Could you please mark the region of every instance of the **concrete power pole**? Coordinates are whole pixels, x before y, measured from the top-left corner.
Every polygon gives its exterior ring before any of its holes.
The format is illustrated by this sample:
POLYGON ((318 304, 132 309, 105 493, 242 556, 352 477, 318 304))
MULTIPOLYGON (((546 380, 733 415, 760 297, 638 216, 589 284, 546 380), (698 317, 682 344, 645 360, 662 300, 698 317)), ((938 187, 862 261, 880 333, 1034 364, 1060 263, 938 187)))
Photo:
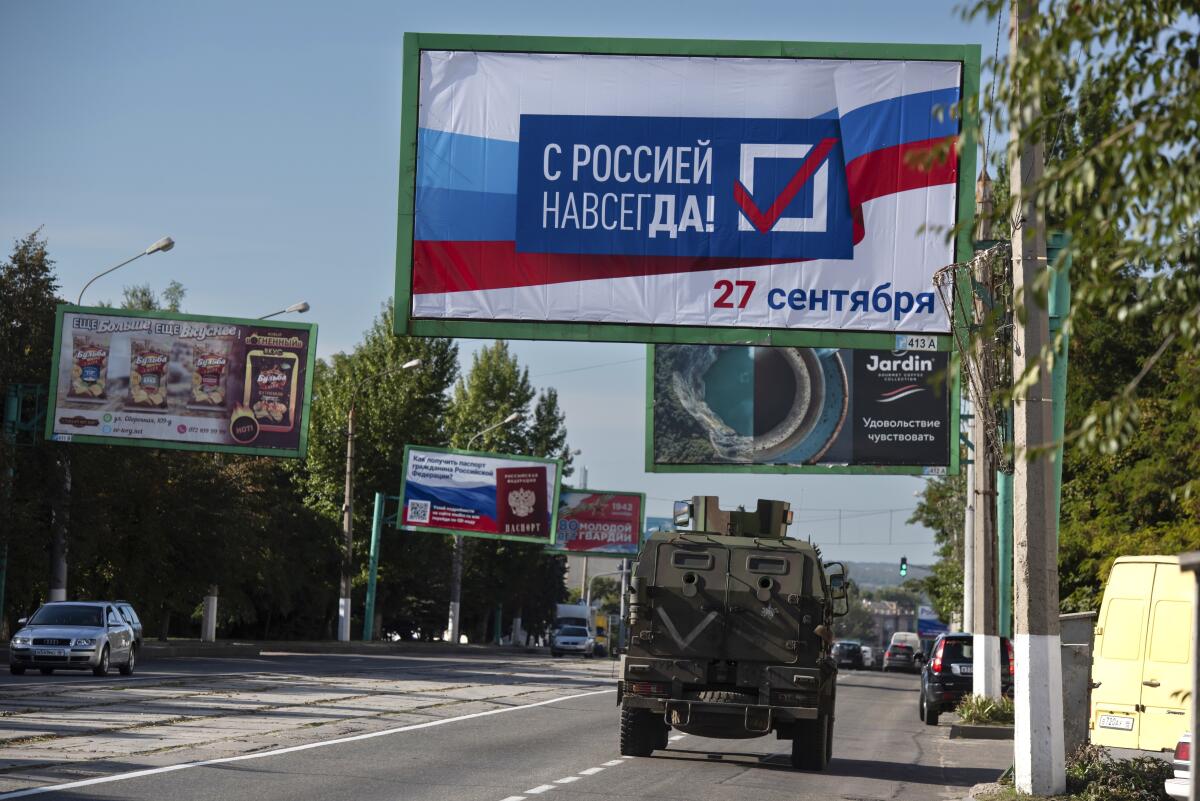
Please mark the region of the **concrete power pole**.
MULTIPOLYGON (((1018 790, 1038 795, 1058 794, 1065 791, 1064 736, 1056 529, 1054 517, 1054 485, 1051 375, 1040 357, 1049 342, 1049 310, 1037 300, 1036 280, 1047 270, 1045 220, 1031 192, 1041 181, 1044 155, 1040 133, 1021 136, 1021 120, 1038 120, 1041 110, 1037 89, 1017 87, 1025 107, 1012 113, 1009 158, 1012 202, 1016 218, 1012 238, 1014 310, 1013 349, 1014 417, 1013 535, 1014 543, 1015 775, 1018 790), (1030 368, 1031 380, 1021 383, 1030 368)), ((1037 14, 1037 0, 1012 0, 1010 40, 1011 61, 1015 63, 1023 44, 1036 34, 1030 20, 1037 14)))

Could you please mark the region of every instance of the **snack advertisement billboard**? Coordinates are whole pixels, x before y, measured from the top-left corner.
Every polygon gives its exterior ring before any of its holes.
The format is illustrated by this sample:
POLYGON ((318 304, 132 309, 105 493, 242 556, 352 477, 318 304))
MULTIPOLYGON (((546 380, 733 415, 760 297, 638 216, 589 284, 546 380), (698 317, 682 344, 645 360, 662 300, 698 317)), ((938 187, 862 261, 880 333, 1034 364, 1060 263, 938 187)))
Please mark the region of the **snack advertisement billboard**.
POLYGON ((644 494, 640 493, 592 490, 588 489, 578 490, 564 488, 560 493, 558 518, 555 542, 551 550, 580 555, 600 555, 632 557, 637 555, 643 530, 644 494))
POLYGON ((653 397, 648 405, 647 470, 654 472, 724 472, 879 473, 938 475, 958 472, 958 386, 948 351, 939 351, 685 345, 651 345, 647 382, 653 397))
POLYGON ((978 47, 482 37, 406 34, 402 139, 413 148, 402 163, 396 332, 424 335, 493 336, 664 342, 741 342, 882 344, 887 333, 948 333, 951 323, 931 284, 934 271, 969 255, 973 209, 974 145, 965 139, 961 109, 978 87, 978 47))
POLYGON ((409 445, 405 447, 399 526, 407 530, 552 544, 557 520, 562 463, 554 459, 476 452, 409 445))
POLYGON ((313 324, 192 315, 165 311, 144 311, 59 305, 45 437, 57 441, 298 457, 306 452, 317 326, 313 324))

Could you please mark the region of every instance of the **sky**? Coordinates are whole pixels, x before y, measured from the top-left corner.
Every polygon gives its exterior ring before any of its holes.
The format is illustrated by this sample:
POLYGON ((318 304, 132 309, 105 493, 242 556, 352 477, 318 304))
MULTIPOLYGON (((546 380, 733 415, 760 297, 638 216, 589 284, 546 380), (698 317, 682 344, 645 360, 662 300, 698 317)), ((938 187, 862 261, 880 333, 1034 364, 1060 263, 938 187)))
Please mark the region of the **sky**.
MULTIPOLYGON (((763 0, 728 2, 453 0, 441 2, 182 2, 21 2, 0 0, 0 249, 39 227, 56 262, 62 295, 73 301, 89 278, 169 234, 178 244, 169 253, 147 256, 91 286, 84 303, 119 299, 122 286, 148 282, 158 291, 175 279, 186 286, 185 312, 257 317, 306 299, 313 309, 303 320, 319 324, 319 355, 351 350, 393 292, 396 247, 402 35, 405 31, 502 34, 980 44, 987 59, 996 45, 996 20, 964 21, 954 2, 814 2, 763 0)), ((513 349, 537 386, 558 388, 577 465, 586 466, 590 487, 646 492, 649 515, 669 515, 672 500, 698 494, 718 494, 726 507, 764 497, 789 500, 797 514, 793 535, 811 536, 831 559, 928 563, 934 558, 930 531, 907 523, 924 479, 907 477, 670 475, 644 473, 645 345, 568 342, 515 342, 513 349)), ((460 341, 465 366, 481 341, 460 341)))

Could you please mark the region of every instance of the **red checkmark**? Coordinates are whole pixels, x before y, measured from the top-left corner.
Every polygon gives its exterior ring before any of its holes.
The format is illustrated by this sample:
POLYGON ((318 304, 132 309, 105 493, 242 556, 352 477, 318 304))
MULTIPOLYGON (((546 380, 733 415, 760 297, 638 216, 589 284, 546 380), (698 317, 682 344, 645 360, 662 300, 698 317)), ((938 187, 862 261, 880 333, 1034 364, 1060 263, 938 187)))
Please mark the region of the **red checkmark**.
POLYGON ((837 142, 836 138, 825 138, 811 150, 794 175, 769 208, 764 212, 758 207, 748 191, 740 181, 735 181, 734 198, 747 218, 760 233, 767 233, 771 230, 802 188, 811 178, 837 142))

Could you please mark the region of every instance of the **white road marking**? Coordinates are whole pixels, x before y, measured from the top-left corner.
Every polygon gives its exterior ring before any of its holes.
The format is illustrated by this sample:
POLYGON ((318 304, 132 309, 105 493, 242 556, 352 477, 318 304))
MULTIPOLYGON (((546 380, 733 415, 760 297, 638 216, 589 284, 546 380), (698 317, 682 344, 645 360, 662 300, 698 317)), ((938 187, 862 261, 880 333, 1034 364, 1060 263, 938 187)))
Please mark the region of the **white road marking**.
MULTIPOLYGON (((242 755, 189 762, 70 782, 54 785, 47 785, 0 794, 0 799, 18 798, 120 781, 200 767, 241 762, 365 740, 411 731, 425 729, 461 721, 474 719, 562 702, 612 692, 616 689, 604 689, 560 697, 522 705, 501 708, 344 737, 242 755)), ((548 789, 553 789, 553 785, 545 785, 548 789)))
POLYGON ((615 760, 611 760, 602 764, 603 766, 608 767, 614 766, 622 764, 622 759, 617 759, 615 760))
POLYGON ((510 796, 500 800, 503 801, 525 801, 525 796, 510 796))
POLYGON ((524 791, 526 795, 531 795, 540 794, 555 789, 553 785, 549 784, 543 784, 531 789, 524 791))
POLYGON ((578 776, 569 776, 556 780, 555 779, 555 784, 568 784, 577 781, 582 777, 578 776))
POLYGON ((682 739, 687 736, 683 734, 674 735, 669 737, 669 741, 677 741, 682 739))
POLYGON ((580 771, 580 775, 585 776, 590 776, 602 771, 605 768, 601 767, 593 767, 580 771))
MULTIPOLYGON (((624 756, 620 758, 623 760, 627 760, 632 759, 635 757, 629 756, 624 756)), ((619 761, 614 761, 614 763, 603 763, 607 765, 610 764, 621 764, 621 762, 619 761)))

